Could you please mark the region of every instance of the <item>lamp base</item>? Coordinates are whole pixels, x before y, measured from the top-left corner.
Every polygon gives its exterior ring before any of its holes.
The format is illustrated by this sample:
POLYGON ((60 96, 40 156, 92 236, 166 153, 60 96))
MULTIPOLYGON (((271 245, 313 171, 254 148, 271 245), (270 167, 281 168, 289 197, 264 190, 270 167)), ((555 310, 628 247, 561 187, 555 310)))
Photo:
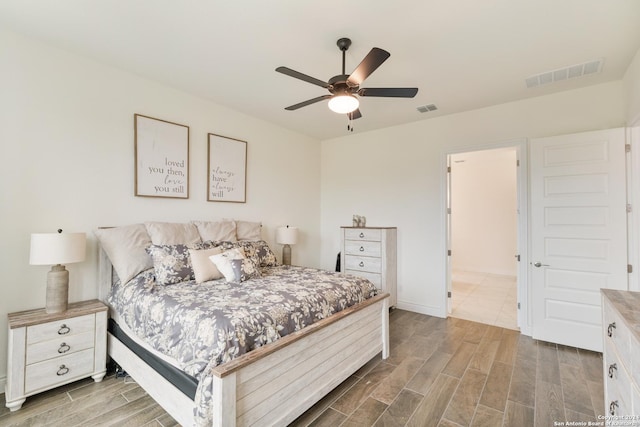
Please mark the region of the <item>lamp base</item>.
POLYGON ((65 268, 65 266, 59 264, 53 266, 47 275, 46 302, 45 313, 61 313, 67 311, 68 299, 68 294, 69 272, 65 268))
POLYGON ((288 244, 284 244, 283 246, 282 261, 283 265, 291 265, 291 246, 288 244))

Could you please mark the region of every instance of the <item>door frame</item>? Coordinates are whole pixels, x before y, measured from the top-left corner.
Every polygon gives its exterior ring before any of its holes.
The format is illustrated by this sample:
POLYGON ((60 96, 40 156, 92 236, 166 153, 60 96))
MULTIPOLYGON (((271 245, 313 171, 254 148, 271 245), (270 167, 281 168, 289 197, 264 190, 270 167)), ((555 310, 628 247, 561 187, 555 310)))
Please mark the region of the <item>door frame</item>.
POLYGON ((517 234, 517 250, 520 257, 517 270, 517 290, 519 307, 517 319, 521 334, 531 336, 531 317, 529 301, 530 301, 528 257, 529 245, 529 214, 528 203, 529 197, 528 190, 529 186, 528 161, 528 139, 520 138, 507 141, 460 147, 445 150, 442 155, 442 164, 444 180, 443 203, 444 208, 443 217, 443 241, 445 245, 445 288, 444 297, 445 317, 449 316, 448 308, 450 300, 448 294, 451 290, 451 258, 448 254, 450 249, 450 238, 449 204, 450 184, 448 170, 451 155, 467 152, 481 151, 504 148, 516 148, 516 157, 520 164, 517 170, 517 197, 518 209, 517 234))
POLYGON ((633 269, 629 274, 628 287, 629 291, 640 291, 640 209, 633 195, 640 195, 640 177, 636 176, 638 171, 640 171, 640 115, 630 125, 626 127, 626 144, 629 144, 631 148, 630 152, 627 152, 626 164, 627 182, 627 202, 631 207, 631 211, 627 217, 627 221, 628 243, 627 247, 628 253, 628 264, 632 265, 633 269))

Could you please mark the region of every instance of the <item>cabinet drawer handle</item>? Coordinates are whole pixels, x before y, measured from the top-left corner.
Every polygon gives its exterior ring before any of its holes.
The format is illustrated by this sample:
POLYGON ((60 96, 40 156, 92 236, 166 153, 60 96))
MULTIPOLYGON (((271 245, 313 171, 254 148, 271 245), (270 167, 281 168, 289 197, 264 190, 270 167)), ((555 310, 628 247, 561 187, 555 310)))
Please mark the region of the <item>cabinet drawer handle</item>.
POLYGON ((63 342, 58 349, 58 353, 62 354, 67 352, 70 350, 70 346, 67 344, 63 342))
POLYGON ((617 370, 617 365, 618 364, 614 363, 609 366, 608 373, 609 378, 614 378, 614 372, 618 371, 617 370))
POLYGON ((70 328, 65 324, 62 324, 62 325, 58 331, 59 336, 60 335, 64 335, 69 333, 70 332, 70 328))
POLYGON ((616 329, 616 324, 617 323, 613 322, 608 325, 607 332, 608 336, 611 337, 613 336, 613 330, 616 329))
POLYGON ((364 263, 362 260, 359 264, 360 267, 364 267, 364 263))
POLYGON ((66 367, 64 364, 60 366, 57 372, 57 374, 58 376, 62 376, 68 373, 70 368, 66 367))
POLYGON ((620 407, 619 406, 618 401, 616 400, 611 402, 609 406, 609 411, 610 415, 614 416, 616 413, 616 408, 620 407))
POLYGON ((364 238, 364 233, 361 232, 359 235, 360 238, 364 238))
POLYGON ((361 251, 359 252, 364 252, 364 250, 365 250, 363 246, 361 246, 359 250, 361 251))

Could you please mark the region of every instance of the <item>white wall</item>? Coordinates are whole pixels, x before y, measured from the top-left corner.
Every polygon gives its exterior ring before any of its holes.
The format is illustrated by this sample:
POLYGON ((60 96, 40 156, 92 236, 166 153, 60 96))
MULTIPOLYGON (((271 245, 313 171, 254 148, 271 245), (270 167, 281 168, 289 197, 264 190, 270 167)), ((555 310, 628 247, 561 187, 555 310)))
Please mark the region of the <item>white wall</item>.
POLYGON ((628 68, 623 79, 624 90, 625 94, 627 115, 626 116, 626 124, 630 126, 633 125, 637 126, 640 121, 640 50, 638 50, 632 62, 628 68))
POLYGON ((99 226, 128 224, 148 220, 175 221, 227 218, 263 221, 265 237, 279 257, 282 247, 273 243, 275 227, 286 224, 298 226, 301 232, 300 242, 293 247, 293 263, 319 267, 320 145, 317 141, 228 109, 199 98, 36 42, 10 32, 0 31, 0 234, 2 252, 0 258, 0 386, 6 374, 7 335, 6 330, 6 313, 44 306, 46 273, 50 267, 29 265, 29 241, 31 232, 52 232, 58 229, 87 232, 90 239, 86 262, 70 265, 70 301, 96 298, 97 250, 92 230, 99 226), (133 126, 134 112, 190 126, 190 196, 189 200, 134 197, 133 126), (206 135, 211 132, 248 141, 247 204, 206 202, 206 135))
POLYGON ((452 255, 451 260, 453 270, 457 270, 513 276, 517 275, 517 263, 515 257, 517 253, 517 185, 516 152, 515 148, 505 148, 461 153, 452 155, 451 161, 452 255))
POLYGON ((329 269, 335 262, 335 256, 339 249, 339 226, 349 224, 353 213, 365 215, 369 226, 398 226, 398 307, 439 316, 446 314, 445 297, 445 154, 447 150, 478 147, 524 137, 537 137, 624 126, 626 114, 622 82, 618 81, 577 90, 500 105, 453 115, 444 116, 395 127, 322 141, 322 184, 321 197, 322 266, 329 269))

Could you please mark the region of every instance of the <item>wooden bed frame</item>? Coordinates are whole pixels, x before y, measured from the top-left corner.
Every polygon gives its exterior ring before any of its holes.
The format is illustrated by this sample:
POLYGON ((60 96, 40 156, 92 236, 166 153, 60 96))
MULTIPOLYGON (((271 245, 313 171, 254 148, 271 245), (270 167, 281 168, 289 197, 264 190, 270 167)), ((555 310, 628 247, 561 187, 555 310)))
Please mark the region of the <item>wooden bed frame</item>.
MULTIPOLYGON (((389 353, 389 294, 383 294, 367 300, 217 367, 214 371, 213 426, 220 427, 259 425, 286 425, 295 419, 380 352, 385 360, 389 353)), ((109 333, 108 338, 108 354, 159 404, 184 427, 194 425, 194 402, 148 365, 127 347, 109 333)), ((99 299, 108 305, 106 300, 112 283, 112 266, 104 251, 100 248, 99 275, 99 299)))

